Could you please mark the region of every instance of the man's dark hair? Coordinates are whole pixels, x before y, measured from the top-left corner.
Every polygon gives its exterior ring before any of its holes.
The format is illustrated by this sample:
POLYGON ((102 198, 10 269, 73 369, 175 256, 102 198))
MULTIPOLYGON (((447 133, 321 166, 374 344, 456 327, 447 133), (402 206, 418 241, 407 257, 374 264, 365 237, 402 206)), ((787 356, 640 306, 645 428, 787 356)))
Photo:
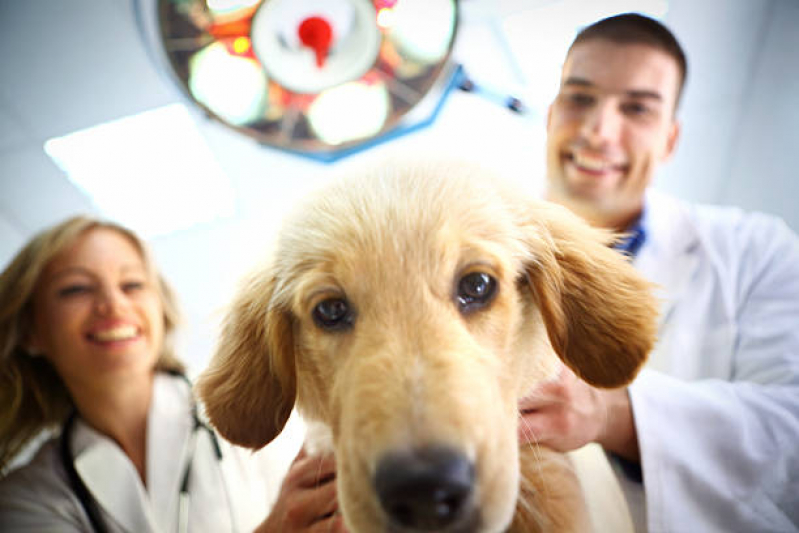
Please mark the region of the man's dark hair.
POLYGON ((620 44, 642 44, 654 47, 670 55, 677 63, 680 75, 675 108, 679 104, 687 74, 687 61, 684 51, 674 35, 666 26, 651 18, 635 13, 620 14, 602 19, 582 29, 575 38, 569 49, 569 54, 577 44, 591 40, 600 39, 620 44))

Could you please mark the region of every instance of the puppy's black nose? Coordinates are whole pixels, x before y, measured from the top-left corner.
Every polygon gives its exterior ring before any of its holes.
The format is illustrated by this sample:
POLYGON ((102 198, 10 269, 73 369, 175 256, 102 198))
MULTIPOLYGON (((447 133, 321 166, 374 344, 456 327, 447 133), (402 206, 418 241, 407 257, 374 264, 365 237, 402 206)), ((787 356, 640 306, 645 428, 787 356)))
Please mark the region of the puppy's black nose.
POLYGON ((391 454, 380 461, 373 481, 382 506, 392 523, 398 526, 423 531, 433 531, 448 527, 470 518, 473 505, 472 494, 474 482, 474 465, 460 453, 444 448, 425 448, 406 453, 391 454))

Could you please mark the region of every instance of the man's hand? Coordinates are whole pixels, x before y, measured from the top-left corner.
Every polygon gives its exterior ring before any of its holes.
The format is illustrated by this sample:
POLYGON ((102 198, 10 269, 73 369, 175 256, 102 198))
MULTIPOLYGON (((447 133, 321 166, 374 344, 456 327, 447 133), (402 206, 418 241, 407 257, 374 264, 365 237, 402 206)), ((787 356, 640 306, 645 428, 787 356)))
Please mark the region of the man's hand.
POLYGON ((639 461, 639 452, 631 406, 626 388, 618 389, 597 389, 580 380, 570 369, 563 366, 557 379, 544 383, 519 402, 520 417, 518 432, 520 444, 535 443, 547 446, 558 451, 571 451, 591 442, 598 442, 606 449, 630 460, 639 461))
POLYGON ((346 532, 342 518, 338 511, 335 477, 335 460, 333 456, 308 456, 303 448, 295 458, 281 486, 281 490, 269 516, 257 529, 255 533, 313 533, 330 532, 339 533, 346 532))

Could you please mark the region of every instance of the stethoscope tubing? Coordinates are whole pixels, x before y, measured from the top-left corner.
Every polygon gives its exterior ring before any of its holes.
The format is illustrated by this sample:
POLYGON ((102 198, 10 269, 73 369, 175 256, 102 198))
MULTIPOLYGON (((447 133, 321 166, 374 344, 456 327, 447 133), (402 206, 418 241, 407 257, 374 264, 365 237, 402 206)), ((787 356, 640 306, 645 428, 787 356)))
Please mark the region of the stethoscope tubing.
MULTIPOLYGON (((59 448, 60 459, 65 470, 71 488, 89 518, 93 531, 97 533, 107 533, 108 529, 101 515, 99 506, 76 470, 71 445, 71 438, 78 412, 73 410, 64 423, 60 437, 59 448)), ((200 419, 195 401, 191 401, 193 424, 189 454, 182 477, 179 498, 178 531, 182 533, 187 531, 188 525, 189 503, 189 489, 198 429, 205 429, 209 434, 217 462, 221 463, 222 457, 222 451, 215 431, 200 419)), ((181 377, 191 386, 189 380, 182 373, 170 372, 170 374, 181 377)))
POLYGON ((74 456, 71 449, 71 436, 76 418, 78 413, 74 410, 69 416, 65 422, 62 431, 59 444, 61 461, 66 471, 69 482, 74 494, 76 495, 88 517, 93 529, 96 533, 107 533, 107 529, 105 523, 100 515, 100 510, 95 499, 92 496, 77 471, 74 464, 74 456))

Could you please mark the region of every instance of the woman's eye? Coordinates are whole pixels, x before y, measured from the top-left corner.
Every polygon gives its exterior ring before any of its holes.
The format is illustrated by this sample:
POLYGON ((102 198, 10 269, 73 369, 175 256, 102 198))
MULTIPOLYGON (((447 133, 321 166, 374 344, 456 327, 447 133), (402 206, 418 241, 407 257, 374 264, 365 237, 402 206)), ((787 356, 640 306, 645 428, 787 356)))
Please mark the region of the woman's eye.
POLYGON ((332 298, 321 301, 313 308, 312 315, 313 320, 320 328, 328 330, 342 330, 350 328, 354 321, 354 315, 347 300, 340 298, 332 298))
POLYGON ((86 294, 92 291, 92 285, 75 284, 66 286, 58 290, 58 295, 61 297, 65 297, 76 296, 82 294, 86 294))
POLYGON ((466 275, 460 279, 457 286, 456 301, 461 312, 465 314, 474 311, 487 305, 493 298, 497 291, 497 281, 491 276, 482 272, 474 272, 466 275))
POLYGON ((132 292, 143 289, 146 283, 139 281, 130 281, 122 284, 122 290, 127 293, 128 292, 132 292))

